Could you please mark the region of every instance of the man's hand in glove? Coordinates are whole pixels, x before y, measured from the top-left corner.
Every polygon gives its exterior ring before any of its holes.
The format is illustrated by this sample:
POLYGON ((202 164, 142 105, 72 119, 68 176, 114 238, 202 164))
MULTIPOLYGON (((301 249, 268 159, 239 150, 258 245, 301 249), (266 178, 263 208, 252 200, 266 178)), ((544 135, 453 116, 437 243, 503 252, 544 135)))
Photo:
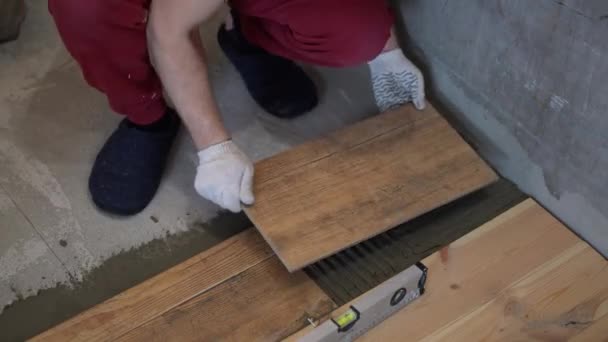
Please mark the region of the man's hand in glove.
POLYGON ((254 170, 253 164, 245 154, 230 140, 208 147, 198 153, 199 159, 199 164, 195 181, 195 188, 200 195, 224 208, 236 213, 241 211, 241 204, 250 205, 254 203, 254 198, 252 190, 254 170))
POLYGON ((422 74, 416 66, 404 56, 399 48, 383 53, 369 63, 372 81, 372 86, 375 99, 378 106, 381 112, 400 106, 411 101, 418 110, 424 109, 426 104, 425 99, 424 79, 422 74))

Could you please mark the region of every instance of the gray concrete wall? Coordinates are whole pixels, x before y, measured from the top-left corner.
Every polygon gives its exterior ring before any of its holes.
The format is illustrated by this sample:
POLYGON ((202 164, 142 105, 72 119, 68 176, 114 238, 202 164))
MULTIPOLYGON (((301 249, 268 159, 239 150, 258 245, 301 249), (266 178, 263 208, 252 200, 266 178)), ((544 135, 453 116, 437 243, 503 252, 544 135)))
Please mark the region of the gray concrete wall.
POLYGON ((603 253, 608 256, 608 187, 607 183, 608 155, 608 0, 402 0, 397 5, 408 33, 406 50, 422 64, 428 81, 431 95, 470 133, 483 156, 504 176, 512 180, 603 253))

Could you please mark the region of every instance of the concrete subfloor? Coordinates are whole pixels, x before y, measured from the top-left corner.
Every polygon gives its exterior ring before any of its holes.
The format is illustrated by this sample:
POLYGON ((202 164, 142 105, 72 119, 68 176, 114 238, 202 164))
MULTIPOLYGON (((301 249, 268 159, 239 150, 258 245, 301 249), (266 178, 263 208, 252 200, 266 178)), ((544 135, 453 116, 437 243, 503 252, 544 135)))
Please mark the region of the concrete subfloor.
MULTIPOLYGON (((32 333, 32 329, 20 328, 18 318, 40 310, 45 311, 53 322, 63 315, 70 315, 144 279, 157 272, 194 254, 247 227, 249 223, 243 216, 220 213, 216 206, 200 198, 193 189, 196 160, 195 149, 185 131, 180 135, 158 195, 143 213, 130 218, 114 217, 97 210, 89 199, 87 180, 92 162, 99 148, 121 119, 111 111, 103 95, 86 85, 76 64, 63 47, 44 2, 27 0, 28 14, 18 41, 0 45, 0 311, 0 339, 18 339, 32 333)), ((211 78, 224 119, 236 142, 256 161, 299 143, 376 113, 370 86, 368 70, 365 66, 345 69, 309 68, 320 89, 321 103, 311 114, 293 121, 276 120, 262 111, 251 99, 238 75, 219 50, 214 36, 220 20, 219 16, 213 22, 202 28, 211 61, 211 78)))

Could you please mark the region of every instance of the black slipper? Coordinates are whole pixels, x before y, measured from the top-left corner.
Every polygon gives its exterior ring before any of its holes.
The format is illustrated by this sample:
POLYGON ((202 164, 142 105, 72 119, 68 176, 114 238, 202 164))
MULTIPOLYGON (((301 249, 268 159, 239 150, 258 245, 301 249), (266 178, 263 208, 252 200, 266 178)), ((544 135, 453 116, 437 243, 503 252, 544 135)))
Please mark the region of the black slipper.
POLYGON ((231 30, 226 30, 225 26, 221 25, 218 35, 219 44, 226 55, 239 72, 250 94, 259 105, 269 113, 281 118, 292 118, 303 114, 313 109, 318 103, 316 88, 313 82, 303 70, 293 62, 287 59, 273 55, 247 42, 244 36, 240 33, 236 14, 232 14, 235 19, 235 28, 231 30))
POLYGON ((110 213, 120 215, 133 215, 141 211, 150 203, 158 188, 164 170, 168 155, 180 125, 179 117, 170 109, 162 120, 165 121, 162 126, 154 124, 153 129, 149 129, 132 124, 126 119, 121 122, 119 126, 106 142, 96 158, 89 180, 89 189, 94 203, 101 209, 110 213))

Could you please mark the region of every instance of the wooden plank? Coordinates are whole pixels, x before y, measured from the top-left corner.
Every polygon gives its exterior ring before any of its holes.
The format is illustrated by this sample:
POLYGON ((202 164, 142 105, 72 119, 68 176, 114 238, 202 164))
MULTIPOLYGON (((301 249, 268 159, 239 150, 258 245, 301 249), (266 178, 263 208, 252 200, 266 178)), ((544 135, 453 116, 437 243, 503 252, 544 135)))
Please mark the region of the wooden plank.
POLYGON ((74 340, 91 341, 112 341, 143 324, 227 280, 272 257, 272 251, 254 229, 249 229, 174 267, 92 308, 34 338, 33 341, 70 341, 74 340))
POLYGON ((573 342, 582 342, 597 341, 608 342, 608 303, 604 302, 603 309, 603 315, 596 315, 597 319, 594 319, 594 322, 590 326, 586 328, 580 333, 574 336, 570 341, 573 342))
POLYGON ((399 110, 382 114, 339 131, 329 136, 300 146, 256 164, 255 188, 256 203, 245 210, 249 217, 290 271, 294 271, 395 226, 487 185, 497 179, 496 175, 430 105, 425 111, 417 111, 409 105, 399 110))
POLYGON ((608 293, 608 265, 604 259, 532 200, 528 200, 451 245, 446 258, 437 253, 424 261, 430 269, 426 295, 363 336, 362 341, 394 340, 400 336, 408 336, 408 340, 428 340, 465 341, 488 340, 520 341, 527 340, 566 340, 593 323, 598 311, 605 310, 608 293))
POLYGON ((225 282, 128 333, 120 341, 244 341, 277 341, 299 330, 308 324, 307 317, 319 318, 333 310, 336 305, 302 272, 288 273, 277 257, 272 257, 225 282))
POLYGON ((608 301, 608 268, 603 258, 582 241, 542 265, 511 285, 488 302, 465 314, 453 322, 437 330, 426 338, 432 340, 455 341, 494 340, 512 341, 525 340, 553 340, 566 341, 593 323, 597 308, 608 301))
MULTIPOLYGON (((445 253, 438 252, 423 261, 430 268, 426 294, 403 310, 386 320, 362 337, 360 341, 397 341, 405 338, 409 341, 491 341, 566 340, 595 341, 605 339, 607 329, 605 323, 608 318, 608 262, 532 200, 528 200, 453 243, 445 253)), ((289 337, 286 341, 295 341, 312 328, 308 327, 289 337)), ((329 316, 334 316, 347 310, 349 302, 329 316)))

